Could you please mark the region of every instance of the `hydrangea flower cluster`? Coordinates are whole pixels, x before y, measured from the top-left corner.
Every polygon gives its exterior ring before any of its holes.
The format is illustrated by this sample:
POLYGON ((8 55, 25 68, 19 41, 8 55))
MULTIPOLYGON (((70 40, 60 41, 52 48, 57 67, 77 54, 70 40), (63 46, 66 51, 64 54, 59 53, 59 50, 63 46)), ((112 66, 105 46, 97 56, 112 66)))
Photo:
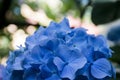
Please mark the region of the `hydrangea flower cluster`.
POLYGON ((70 28, 68 20, 65 17, 64 20, 59 23, 53 22, 51 22, 49 26, 46 28, 41 27, 32 35, 26 38, 25 47, 20 46, 19 49, 12 52, 10 52, 10 55, 7 62, 6 70, 5 70, 7 77, 5 77, 5 80, 107 80, 113 77, 115 77, 115 72, 112 64, 107 60, 112 56, 111 51, 106 43, 106 41, 104 37, 100 35, 97 36, 88 34, 86 33, 86 29, 82 28, 70 28))

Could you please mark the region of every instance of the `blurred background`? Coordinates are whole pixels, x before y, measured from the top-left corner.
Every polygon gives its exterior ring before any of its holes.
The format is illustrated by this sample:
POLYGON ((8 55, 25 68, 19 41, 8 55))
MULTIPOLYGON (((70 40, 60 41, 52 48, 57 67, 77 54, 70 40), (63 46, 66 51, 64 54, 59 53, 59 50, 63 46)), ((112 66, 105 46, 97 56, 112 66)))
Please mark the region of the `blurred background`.
POLYGON ((113 56, 110 60, 111 60, 116 69, 117 73, 117 80, 120 80, 120 0, 0 0, 0 64, 6 65, 5 63, 10 51, 16 49, 21 45, 24 46, 25 38, 30 35, 34 33, 34 32, 39 26, 43 26, 46 27, 49 25, 50 21, 55 20, 53 21, 59 22, 65 17, 67 17, 69 20, 71 28, 72 27, 83 27, 87 29, 89 34, 94 34, 96 35, 101 34, 105 36, 111 49, 114 51, 113 56))

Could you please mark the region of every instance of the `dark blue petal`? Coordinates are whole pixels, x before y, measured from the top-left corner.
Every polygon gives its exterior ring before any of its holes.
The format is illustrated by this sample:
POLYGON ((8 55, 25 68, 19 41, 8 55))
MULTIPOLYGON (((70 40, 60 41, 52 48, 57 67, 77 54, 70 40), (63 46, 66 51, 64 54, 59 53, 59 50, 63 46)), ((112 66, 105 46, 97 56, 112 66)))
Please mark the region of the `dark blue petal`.
POLYGON ((24 71, 22 70, 14 70, 12 73, 11 78, 10 76, 10 80, 23 80, 23 75, 24 71), (18 73, 19 73, 19 74, 18 75, 18 73))
POLYGON ((56 66, 53 61, 53 58, 50 58, 47 63, 48 68, 50 69, 53 74, 56 73, 58 72, 56 71, 58 71, 56 66))
POLYGON ((76 77, 75 80, 88 80, 88 78, 86 76, 80 75, 76 77))
POLYGON ((94 60, 94 56, 93 51, 94 53, 94 48, 90 46, 85 46, 87 47, 82 47, 81 53, 86 57, 88 63, 92 63, 94 60))
POLYGON ((53 39, 55 38, 51 39, 47 39, 43 41, 40 42, 40 46, 47 48, 49 50, 53 51, 57 48, 59 44, 59 40, 57 39, 53 39))
MULTIPOLYGON (((23 77, 25 78, 23 80, 36 80, 37 73, 39 73, 39 70, 37 70, 34 67, 32 67, 26 70, 25 70, 24 75, 23 77)), ((22 79, 21 79, 22 80, 22 79)))
POLYGON ((42 65, 44 66, 38 67, 40 68, 40 72, 39 76, 41 79, 45 79, 51 76, 52 76, 52 72, 51 71, 47 65, 42 65))
POLYGON ((44 80, 61 80, 59 76, 57 74, 53 74, 52 76, 44 80))
POLYGON ((33 58, 33 60, 38 60, 39 63, 41 58, 42 58, 41 49, 39 45, 36 45, 36 46, 32 48, 31 52, 30 56, 31 54, 31 58, 33 58))
POLYGON ((104 78, 108 76, 108 77, 112 77, 112 73, 111 70, 112 70, 110 62, 106 59, 105 58, 101 58, 101 59, 96 60, 91 67, 91 72, 92 76, 98 79, 100 79, 104 78))
POLYGON ((54 35, 55 37, 61 40, 65 41, 66 33, 67 32, 58 31, 60 32, 56 32, 54 35))
POLYGON ((112 55, 111 53, 113 52, 110 48, 106 47, 103 47, 98 51, 102 52, 105 56, 105 58, 109 58, 113 56, 112 55))
POLYGON ((112 77, 116 80, 116 71, 112 64, 111 63, 112 70, 113 71, 111 71, 113 76, 112 77))

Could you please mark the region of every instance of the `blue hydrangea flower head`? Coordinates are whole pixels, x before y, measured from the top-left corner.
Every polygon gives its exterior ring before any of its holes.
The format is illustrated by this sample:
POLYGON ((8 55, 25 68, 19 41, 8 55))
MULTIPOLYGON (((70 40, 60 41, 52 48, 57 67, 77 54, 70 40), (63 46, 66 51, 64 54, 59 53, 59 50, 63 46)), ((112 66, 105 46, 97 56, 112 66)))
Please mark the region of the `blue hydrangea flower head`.
POLYGON ((10 54, 7 61, 7 65, 5 69, 5 75, 7 75, 7 77, 3 80, 107 80, 113 77, 114 79, 115 75, 115 71, 112 65, 108 60, 111 56, 112 56, 111 51, 108 46, 104 37, 100 35, 97 36, 93 35, 87 34, 86 29, 82 28, 70 28, 68 19, 64 18, 60 23, 52 22, 51 22, 49 26, 45 28, 44 27, 40 27, 33 35, 29 36, 26 38, 25 47, 20 46, 18 50, 13 50, 15 51, 10 52, 10 54))

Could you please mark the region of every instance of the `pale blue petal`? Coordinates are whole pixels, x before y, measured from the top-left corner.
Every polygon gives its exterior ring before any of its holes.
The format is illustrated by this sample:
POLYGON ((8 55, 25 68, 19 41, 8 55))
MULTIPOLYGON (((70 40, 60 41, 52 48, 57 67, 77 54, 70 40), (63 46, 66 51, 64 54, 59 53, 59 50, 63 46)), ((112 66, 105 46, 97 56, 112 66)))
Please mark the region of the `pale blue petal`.
POLYGON ((67 78, 71 80, 73 80, 75 78, 75 74, 76 70, 71 66, 70 65, 66 65, 63 70, 60 76, 62 78, 67 78))
POLYGON ((60 72, 63 68, 65 64, 66 63, 62 61, 59 57, 55 57, 53 63, 54 61, 54 63, 57 67, 60 72))
POLYGON ((105 58, 101 58, 101 59, 96 60, 91 67, 91 72, 92 76, 98 79, 100 79, 104 78, 108 76, 108 77, 112 77, 112 73, 111 70, 112 70, 110 62, 106 59, 105 58))
POLYGON ((87 62, 87 59, 83 56, 81 56, 81 57, 72 61, 67 65, 69 65, 74 68, 75 72, 76 71, 79 69, 83 68, 87 62))
POLYGON ((23 59, 20 57, 16 57, 15 61, 12 67, 14 70, 23 70, 22 63, 23 59))

